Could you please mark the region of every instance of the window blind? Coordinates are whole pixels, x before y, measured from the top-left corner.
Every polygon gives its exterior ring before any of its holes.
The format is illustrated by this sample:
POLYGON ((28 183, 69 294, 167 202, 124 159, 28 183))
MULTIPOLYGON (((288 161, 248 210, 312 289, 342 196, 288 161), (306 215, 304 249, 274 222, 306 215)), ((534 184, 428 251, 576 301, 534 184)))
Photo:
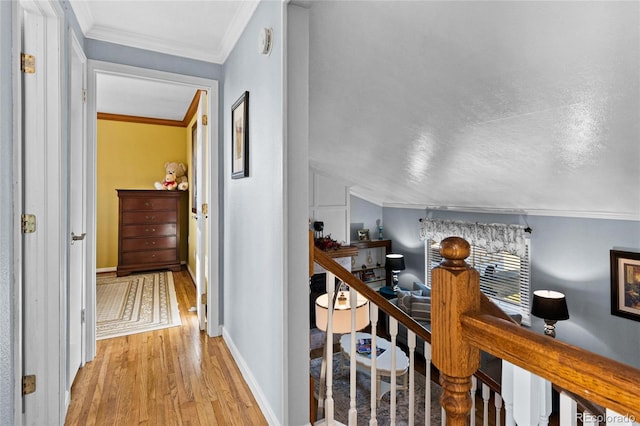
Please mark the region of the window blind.
MULTIPOLYGON (((530 238, 524 238, 523 250, 519 251, 520 255, 505 251, 488 252, 486 248, 471 244, 470 256, 466 259, 467 263, 478 271, 480 276, 480 290, 508 314, 522 314, 522 324, 531 325, 530 307, 530 238)), ((425 272, 427 285, 431 286, 431 270, 439 265, 442 260, 439 250, 439 243, 431 239, 425 239, 425 272)))

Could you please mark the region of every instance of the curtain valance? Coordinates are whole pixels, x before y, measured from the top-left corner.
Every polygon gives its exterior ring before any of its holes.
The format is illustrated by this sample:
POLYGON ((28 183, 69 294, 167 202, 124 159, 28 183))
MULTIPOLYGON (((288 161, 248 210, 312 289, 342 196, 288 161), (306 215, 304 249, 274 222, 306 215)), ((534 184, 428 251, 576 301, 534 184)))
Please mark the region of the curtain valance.
POLYGON ((501 251, 505 251, 521 257, 525 256, 526 244, 525 227, 521 225, 493 224, 487 224, 445 220, 427 218, 421 221, 420 234, 420 240, 432 240, 439 244, 445 238, 453 236, 461 237, 468 241, 471 245, 485 249, 489 253, 496 253, 501 251))

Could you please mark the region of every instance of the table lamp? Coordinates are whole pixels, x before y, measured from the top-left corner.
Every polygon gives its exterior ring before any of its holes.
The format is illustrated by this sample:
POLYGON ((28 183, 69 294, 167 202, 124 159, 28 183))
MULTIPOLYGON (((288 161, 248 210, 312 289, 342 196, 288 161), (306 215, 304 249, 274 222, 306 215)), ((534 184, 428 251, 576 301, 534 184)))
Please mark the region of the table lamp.
POLYGON ((544 320, 545 324, 544 330, 544 334, 555 338, 555 323, 559 320, 565 320, 569 319, 569 315, 565 295, 559 292, 550 290, 538 290, 533 293, 534 294, 531 314, 544 320))
POLYGON ((398 276, 399 272, 405 269, 404 255, 400 254, 392 254, 386 254, 386 269, 392 271, 392 287, 395 292, 398 288, 398 276))

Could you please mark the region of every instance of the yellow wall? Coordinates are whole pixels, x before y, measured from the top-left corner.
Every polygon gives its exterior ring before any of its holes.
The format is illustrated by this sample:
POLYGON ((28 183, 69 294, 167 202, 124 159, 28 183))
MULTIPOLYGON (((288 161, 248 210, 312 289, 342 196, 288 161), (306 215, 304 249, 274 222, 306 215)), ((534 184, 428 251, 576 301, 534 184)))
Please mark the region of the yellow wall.
MULTIPOLYGON (((117 266, 118 254, 118 201, 116 189, 154 189, 154 183, 164 181, 164 164, 169 161, 183 162, 190 170, 187 154, 190 149, 190 136, 188 128, 144 124, 105 120, 98 120, 97 131, 97 253, 96 268, 111 268, 117 266)), ((181 243, 181 260, 187 260, 187 250, 186 226, 189 216, 187 212, 190 207, 184 205, 181 214, 183 220, 181 225, 184 233, 181 243)))

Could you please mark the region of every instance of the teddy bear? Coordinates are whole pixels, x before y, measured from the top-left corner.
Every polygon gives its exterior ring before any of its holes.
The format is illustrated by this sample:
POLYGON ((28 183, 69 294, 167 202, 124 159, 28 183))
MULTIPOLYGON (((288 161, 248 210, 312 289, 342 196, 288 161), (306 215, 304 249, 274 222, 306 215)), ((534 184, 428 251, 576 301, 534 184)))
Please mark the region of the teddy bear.
POLYGON ((155 182, 155 188, 159 190, 180 190, 184 191, 188 189, 188 184, 186 174, 186 167, 183 163, 171 162, 167 162, 164 166, 166 175, 164 182, 155 182))

